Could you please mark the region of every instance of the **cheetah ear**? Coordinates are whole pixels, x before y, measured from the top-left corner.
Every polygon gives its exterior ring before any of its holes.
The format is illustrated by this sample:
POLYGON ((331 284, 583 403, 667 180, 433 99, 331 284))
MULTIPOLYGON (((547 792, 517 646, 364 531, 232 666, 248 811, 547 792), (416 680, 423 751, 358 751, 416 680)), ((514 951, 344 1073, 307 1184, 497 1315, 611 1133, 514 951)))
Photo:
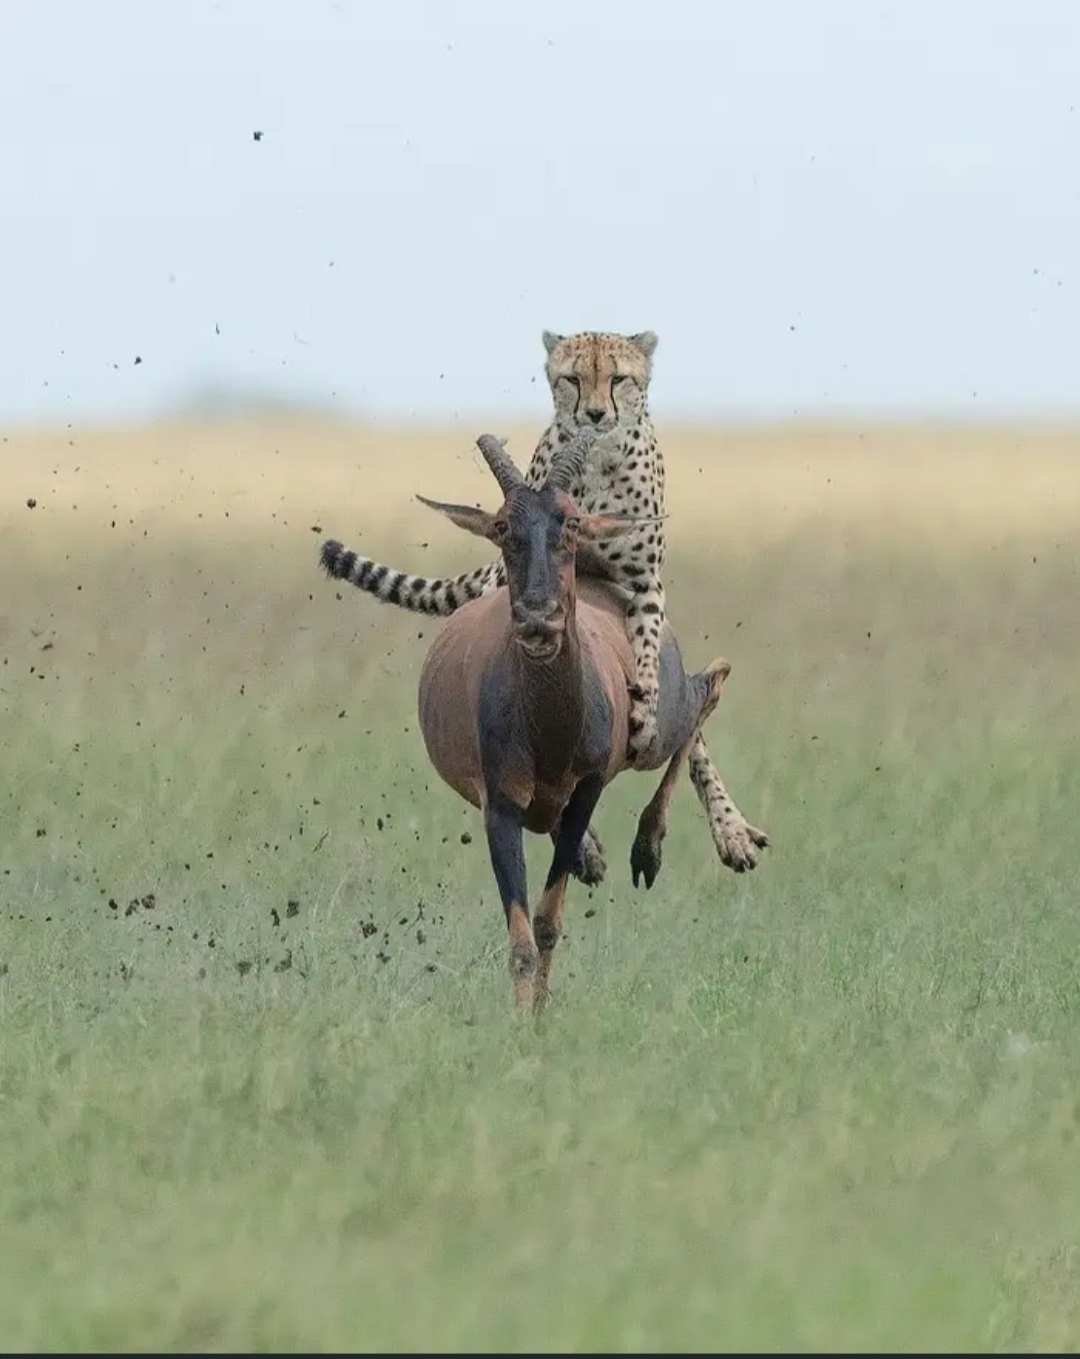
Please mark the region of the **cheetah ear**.
POLYGON ((647 359, 651 359, 658 344, 658 335, 652 331, 646 331, 629 336, 630 341, 643 355, 647 359))
POLYGON ((548 355, 552 354, 557 345, 565 338, 561 335, 547 330, 542 331, 542 340, 548 355))

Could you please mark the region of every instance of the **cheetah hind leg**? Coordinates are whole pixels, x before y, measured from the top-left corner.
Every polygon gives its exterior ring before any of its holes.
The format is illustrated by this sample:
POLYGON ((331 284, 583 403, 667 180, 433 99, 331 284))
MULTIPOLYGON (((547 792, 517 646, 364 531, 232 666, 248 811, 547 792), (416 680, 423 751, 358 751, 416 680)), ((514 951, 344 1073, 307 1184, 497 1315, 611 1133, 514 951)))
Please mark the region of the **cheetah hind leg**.
POLYGON ((770 841, 766 833, 749 824, 727 790, 709 752, 703 737, 699 731, 690 754, 689 771, 691 780, 707 816, 714 843, 722 863, 738 873, 754 869, 759 861, 759 850, 769 847, 770 841))

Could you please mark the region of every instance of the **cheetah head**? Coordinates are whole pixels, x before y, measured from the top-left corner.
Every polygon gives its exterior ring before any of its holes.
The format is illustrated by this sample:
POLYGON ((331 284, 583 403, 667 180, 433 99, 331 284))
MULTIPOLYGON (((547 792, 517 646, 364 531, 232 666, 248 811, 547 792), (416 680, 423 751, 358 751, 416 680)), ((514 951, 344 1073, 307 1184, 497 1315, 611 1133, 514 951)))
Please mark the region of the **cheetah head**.
POLYGON ((543 340, 547 353, 546 371, 553 395, 558 424, 570 431, 588 427, 603 434, 620 427, 633 427, 645 412, 652 357, 659 339, 651 330, 628 336, 612 333, 584 332, 563 336, 544 331, 543 340))

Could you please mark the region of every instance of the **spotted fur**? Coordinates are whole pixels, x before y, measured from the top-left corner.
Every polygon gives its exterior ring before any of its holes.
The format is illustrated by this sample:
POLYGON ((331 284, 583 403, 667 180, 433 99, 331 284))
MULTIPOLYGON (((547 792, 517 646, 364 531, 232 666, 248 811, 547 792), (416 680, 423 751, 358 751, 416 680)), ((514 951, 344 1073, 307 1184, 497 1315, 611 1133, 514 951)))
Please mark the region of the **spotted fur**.
MULTIPOLYGON (((667 612, 662 576, 666 553, 664 463, 646 403, 657 336, 649 331, 631 335, 585 331, 564 337, 545 331, 546 371, 554 402, 554 417, 537 446, 524 480, 534 488, 545 482, 554 452, 586 427, 598 434, 579 476, 567 489, 583 513, 622 513, 646 520, 638 529, 596 544, 578 569, 608 578, 627 591, 627 625, 636 664, 630 722, 631 757, 644 757, 655 740, 660 639, 667 612)), ((501 559, 451 578, 427 578, 398 571, 334 544, 324 544, 322 562, 329 575, 349 582, 384 602, 428 615, 449 615, 464 603, 505 584, 501 559)), ((706 813, 721 861, 738 871, 754 867, 767 836, 748 825, 726 790, 700 734, 690 757, 691 778, 706 813)))

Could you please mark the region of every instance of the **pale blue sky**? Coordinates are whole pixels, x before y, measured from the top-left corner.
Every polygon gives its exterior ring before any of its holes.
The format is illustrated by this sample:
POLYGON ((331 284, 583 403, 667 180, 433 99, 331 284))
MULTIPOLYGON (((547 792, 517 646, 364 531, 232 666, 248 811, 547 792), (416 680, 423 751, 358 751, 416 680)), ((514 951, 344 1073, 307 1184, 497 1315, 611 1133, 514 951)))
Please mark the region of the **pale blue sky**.
POLYGON ((178 403, 195 387, 242 385, 388 419, 502 413, 540 419, 547 406, 540 329, 658 330, 653 408, 667 417, 861 412, 1080 413, 1080 5, 1066 0, 752 0, 530 0, 3 0, 0 4, 0 421, 146 414, 178 403))

